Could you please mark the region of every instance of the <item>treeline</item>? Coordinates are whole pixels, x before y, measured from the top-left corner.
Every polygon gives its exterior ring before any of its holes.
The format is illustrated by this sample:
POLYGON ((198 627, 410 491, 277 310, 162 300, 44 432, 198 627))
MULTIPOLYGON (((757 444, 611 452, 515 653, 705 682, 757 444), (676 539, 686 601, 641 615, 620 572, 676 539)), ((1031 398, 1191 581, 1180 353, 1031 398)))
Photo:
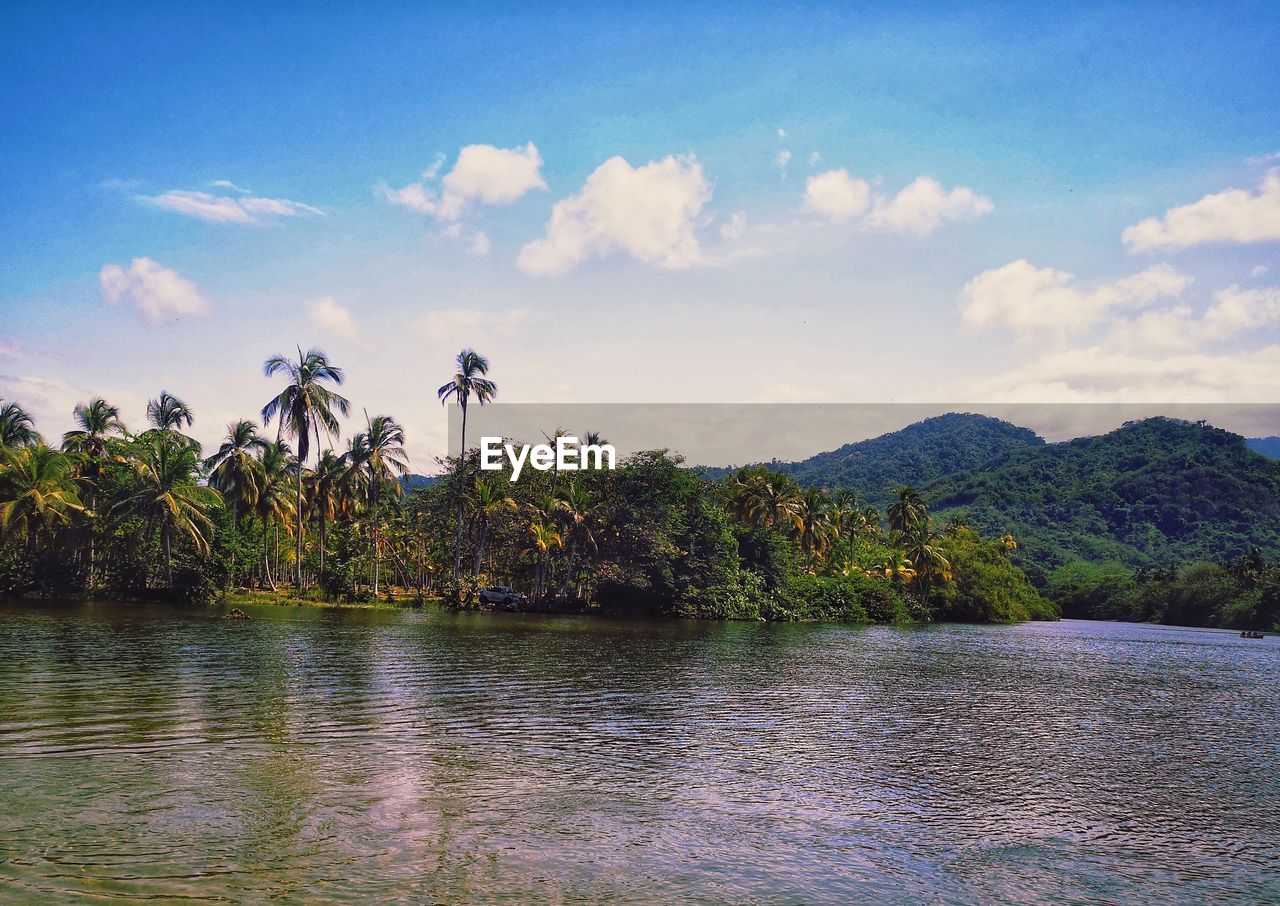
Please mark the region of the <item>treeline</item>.
POLYGON ((437 391, 442 401, 461 405, 464 428, 460 456, 441 461, 441 480, 406 494, 400 478, 407 472, 403 428, 390 416, 373 417, 339 450, 332 448, 340 417, 351 407, 335 390, 345 376, 319 351, 267 360, 265 372, 285 385, 263 408, 261 424, 247 419, 230 424, 218 450, 204 451, 188 434, 196 416, 181 400, 164 392, 148 405, 146 428, 130 432, 116 407, 98 398, 75 408, 76 428, 51 447, 16 403, 0 408, 0 594, 98 595, 208 599, 233 588, 255 588, 340 601, 441 598, 452 607, 477 607, 485 584, 508 584, 528 594, 528 609, 616 612, 708 618, 898 622, 927 620, 1012 621, 1057 616, 1009 559, 1014 539, 986 540, 957 520, 939 528, 918 493, 904 487, 883 516, 851 494, 802 487, 786 476, 763 468, 743 469, 726 481, 711 481, 662 450, 636 454, 612 470, 567 473, 526 471, 516 483, 504 472, 482 471, 465 442, 466 405, 487 403, 496 393, 485 358, 464 349, 454 377, 437 391))
POLYGON ((1174 625, 1272 631, 1280 630, 1280 561, 1268 561, 1256 547, 1250 554, 1223 563, 1193 562, 1178 566, 1133 570, 1119 563, 1093 564, 1078 561, 1060 566, 1050 574, 1044 592, 1061 606, 1064 617, 1158 623, 1174 625))

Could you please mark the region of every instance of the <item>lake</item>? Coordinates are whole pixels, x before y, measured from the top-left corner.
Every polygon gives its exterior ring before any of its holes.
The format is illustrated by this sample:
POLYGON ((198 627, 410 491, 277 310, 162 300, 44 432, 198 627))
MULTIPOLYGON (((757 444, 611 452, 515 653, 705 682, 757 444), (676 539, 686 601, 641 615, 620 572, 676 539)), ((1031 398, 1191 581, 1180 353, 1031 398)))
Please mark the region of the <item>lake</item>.
POLYGON ((1253 902, 1280 899, 1280 640, 1249 641, 1227 632, 1071 621, 1010 627, 944 626, 914 628, 610 621, 587 618, 369 610, 255 608, 251 622, 220 619, 217 612, 106 603, 0 604, 0 900, 189 898, 245 900, 850 902, 1253 902))

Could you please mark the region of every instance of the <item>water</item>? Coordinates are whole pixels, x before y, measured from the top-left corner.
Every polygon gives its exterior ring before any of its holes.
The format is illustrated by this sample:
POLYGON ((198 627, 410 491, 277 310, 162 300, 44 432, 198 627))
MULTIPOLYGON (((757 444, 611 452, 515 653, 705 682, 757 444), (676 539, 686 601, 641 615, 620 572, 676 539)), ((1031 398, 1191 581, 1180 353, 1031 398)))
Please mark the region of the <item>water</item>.
POLYGON ((224 621, 209 613, 108 604, 0 605, 0 900, 138 898, 434 901, 969 902, 1280 901, 1280 734, 1274 718, 1280 683, 1280 640, 1245 641, 1230 633, 1077 622, 1006 627, 859 628, 841 626, 610 622, 576 618, 263 608, 252 621, 224 621))

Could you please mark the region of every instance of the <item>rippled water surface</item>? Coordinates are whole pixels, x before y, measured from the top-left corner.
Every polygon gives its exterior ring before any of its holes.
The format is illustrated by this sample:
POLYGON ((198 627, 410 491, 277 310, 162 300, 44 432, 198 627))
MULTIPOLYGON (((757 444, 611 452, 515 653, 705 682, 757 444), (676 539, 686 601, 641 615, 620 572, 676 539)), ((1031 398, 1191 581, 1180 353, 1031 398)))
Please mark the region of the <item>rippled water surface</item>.
POLYGON ((588 901, 947 902, 1028 901, 1153 902, 1280 899, 1280 644, 1218 632, 1076 622, 1008 627, 857 628, 844 626, 609 622, 578 618, 265 608, 251 621, 223 621, 217 614, 110 604, 0 606, 0 900, 184 897, 214 900, 588 901))

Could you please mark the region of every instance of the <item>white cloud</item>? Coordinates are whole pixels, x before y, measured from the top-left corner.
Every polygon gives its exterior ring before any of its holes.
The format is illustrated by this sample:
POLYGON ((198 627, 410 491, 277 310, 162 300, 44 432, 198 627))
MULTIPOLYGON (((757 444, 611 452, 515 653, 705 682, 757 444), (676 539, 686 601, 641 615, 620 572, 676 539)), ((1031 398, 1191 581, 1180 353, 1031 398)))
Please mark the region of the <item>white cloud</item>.
POLYGON ((491 243, 487 234, 482 231, 476 231, 471 234, 468 241, 467 250, 468 254, 475 257, 481 257, 488 254, 491 248, 491 243))
POLYGON ((127 302, 131 303, 149 323, 155 324, 186 315, 206 315, 210 307, 193 282, 149 258, 134 258, 127 268, 110 263, 101 269, 99 276, 100 293, 104 301, 112 305, 127 302))
POLYGON ((878 199, 875 208, 868 221, 873 228, 889 232, 922 236, 930 235, 945 221, 974 220, 991 212, 995 208, 990 200, 965 187, 955 187, 948 192, 936 180, 922 175, 895 195, 892 200, 878 199))
POLYGON ((486 311, 473 308, 449 308, 428 311, 416 323, 415 330, 423 339, 465 345, 472 342, 478 337, 511 336, 529 320, 529 313, 521 308, 502 311, 486 311))
POLYGON ((1265 265, 1258 265, 1253 268, 1250 276, 1257 277, 1264 275, 1270 269, 1265 265))
POLYGON ((965 323, 976 328, 1008 328, 1022 335, 1043 332, 1063 334, 1082 331, 1094 326, 1117 309, 1142 307, 1168 297, 1176 297, 1191 283, 1191 278, 1181 275, 1169 265, 1159 265, 1130 276, 1086 290, 1074 285, 1074 275, 1051 268, 1037 268, 1024 259, 977 275, 967 283, 961 294, 961 308, 965 323))
POLYGON ((868 210, 871 200, 871 186, 865 180, 851 176, 844 168, 824 172, 810 177, 806 180, 805 201, 808 209, 823 216, 834 223, 844 223, 863 214, 868 210))
POLYGON ((1148 218, 1124 230, 1122 238, 1132 251, 1176 250, 1207 243, 1248 243, 1280 240, 1280 169, 1271 169, 1264 177, 1256 192, 1234 188, 1206 196, 1195 202, 1168 210, 1161 218, 1148 218))
POLYGON ((337 339, 367 350, 373 347, 358 327, 350 311, 330 296, 326 296, 308 303, 308 318, 313 327, 337 339))
POLYGON ((932 178, 922 175, 891 198, 873 192, 870 183, 863 179, 851 176, 844 168, 818 173, 806 181, 805 207, 834 223, 842 224, 867 214, 863 223, 867 228, 887 232, 920 236, 930 235, 945 221, 978 219, 994 209, 991 201, 965 187, 956 187, 948 191, 932 178))
POLYGON ((522 148, 501 149, 491 145, 476 144, 463 147, 452 169, 441 179, 439 189, 432 185, 443 165, 443 158, 439 158, 423 175, 422 179, 400 189, 380 188, 381 195, 389 202, 443 221, 457 221, 475 204, 498 205, 511 204, 532 190, 548 188, 540 173, 543 162, 534 144, 530 142, 522 148))
POLYGON ((719 231, 722 238, 731 241, 739 239, 745 234, 747 227, 747 218, 744 211, 737 211, 732 214, 728 221, 720 225, 719 231))
POLYGON ((241 187, 229 180, 220 179, 210 182, 210 187, 220 188, 236 192, 242 194, 253 194, 251 190, 241 187))
POLYGON ((544 237, 523 247, 516 264, 525 272, 537 275, 554 275, 567 272, 587 259, 622 252, 644 263, 667 269, 680 269, 706 263, 696 233, 701 212, 710 199, 713 189, 695 156, 671 156, 634 168, 622 156, 608 159, 589 176, 580 192, 555 204, 544 237))
POLYGON ((821 160, 821 154, 816 150, 811 152, 808 158, 808 162, 811 167, 819 164, 821 160))
POLYGON ((777 155, 774 161, 774 165, 785 174, 786 169, 792 158, 791 150, 783 148, 777 155))
POLYGON ((25 356, 25 349, 18 343, 0 338, 0 358, 19 358, 25 356))
POLYGON ((786 136, 786 132, 784 128, 779 127, 777 130, 777 135, 779 140, 785 140, 786 136))
MULTIPOLYGON (((840 168, 812 175, 806 182, 805 207, 834 223, 841 224, 866 216, 862 222, 866 229, 919 236, 929 235, 946 221, 973 220, 988 214, 995 208, 989 199, 961 186, 948 190, 931 177, 921 176, 891 198, 874 192, 870 183, 840 168)), ((811 164, 819 160, 815 151, 811 164)))
POLYGON ((278 199, 256 196, 226 180, 218 180, 211 185, 238 193, 238 197, 175 189, 156 196, 136 196, 139 200, 163 209, 207 222, 249 224, 261 224, 285 218, 308 214, 319 215, 323 213, 315 207, 286 199, 278 199))
POLYGON ((1203 320, 1203 332, 1207 339, 1224 339, 1246 330, 1256 330, 1280 327, 1280 288, 1272 288, 1245 290, 1235 284, 1214 294, 1214 303, 1205 313, 1203 320))

